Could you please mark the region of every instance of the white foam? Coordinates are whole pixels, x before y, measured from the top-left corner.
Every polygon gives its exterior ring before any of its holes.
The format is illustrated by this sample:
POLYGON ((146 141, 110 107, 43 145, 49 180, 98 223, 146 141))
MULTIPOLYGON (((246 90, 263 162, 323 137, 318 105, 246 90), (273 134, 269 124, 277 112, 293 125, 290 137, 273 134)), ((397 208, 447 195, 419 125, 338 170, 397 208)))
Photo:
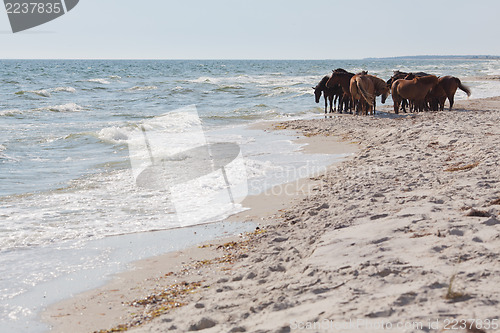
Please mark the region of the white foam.
POLYGON ((24 112, 18 109, 9 109, 7 110, 0 110, 0 116, 12 116, 19 115, 23 113, 24 112))
POLYGON ((131 91, 145 91, 156 90, 159 88, 156 86, 135 86, 129 89, 131 91))
POLYGON ((219 80, 218 78, 212 77, 203 76, 193 80, 188 80, 188 82, 195 83, 209 83, 216 84, 219 80))
POLYGON ((126 143, 129 139, 129 134, 130 136, 131 131, 126 129, 126 128, 117 127, 113 126, 114 127, 105 128, 99 131, 98 134, 99 139, 114 144, 126 143))
POLYGON ((37 110, 48 110, 54 112, 77 112, 82 110, 83 108, 75 103, 66 103, 66 104, 51 106, 39 109, 37 110))
POLYGON ((40 89, 42 90, 28 91, 29 92, 30 92, 43 97, 51 97, 50 91, 46 89, 40 89))
POLYGON ((95 79, 90 79, 86 81, 96 83, 102 84, 105 84, 106 85, 111 83, 107 80, 102 78, 97 78, 95 79))
POLYGON ((76 91, 76 89, 72 87, 57 87, 52 90, 55 92, 66 92, 75 93, 76 91))

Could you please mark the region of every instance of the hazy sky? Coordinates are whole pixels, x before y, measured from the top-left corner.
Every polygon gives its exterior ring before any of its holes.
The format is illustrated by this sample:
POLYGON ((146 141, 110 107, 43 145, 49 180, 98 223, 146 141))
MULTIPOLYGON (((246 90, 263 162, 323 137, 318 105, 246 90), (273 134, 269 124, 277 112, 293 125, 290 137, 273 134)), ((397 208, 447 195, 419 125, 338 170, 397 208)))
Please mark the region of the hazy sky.
POLYGON ((500 1, 496 0, 356 0, 352 1, 320 0, 174 0, 80 0, 79 4, 67 14, 51 22, 24 32, 12 34, 5 9, 0 7, 0 58, 67 58, 146 59, 349 59, 409 55, 442 54, 475 54, 500 55, 500 18, 500 1))

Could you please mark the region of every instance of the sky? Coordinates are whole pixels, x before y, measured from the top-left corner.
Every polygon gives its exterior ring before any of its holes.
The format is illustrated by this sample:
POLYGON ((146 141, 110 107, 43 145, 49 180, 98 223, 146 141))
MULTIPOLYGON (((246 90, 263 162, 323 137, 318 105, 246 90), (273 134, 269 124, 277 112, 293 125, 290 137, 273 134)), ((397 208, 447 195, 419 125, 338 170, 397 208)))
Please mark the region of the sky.
POLYGON ((360 59, 370 57, 388 57, 414 55, 500 55, 500 19, 500 0, 358 0, 352 1, 340 0, 174 0, 80 0, 79 4, 67 14, 52 21, 24 32, 12 34, 5 8, 0 8, 0 59, 252 59, 360 59))

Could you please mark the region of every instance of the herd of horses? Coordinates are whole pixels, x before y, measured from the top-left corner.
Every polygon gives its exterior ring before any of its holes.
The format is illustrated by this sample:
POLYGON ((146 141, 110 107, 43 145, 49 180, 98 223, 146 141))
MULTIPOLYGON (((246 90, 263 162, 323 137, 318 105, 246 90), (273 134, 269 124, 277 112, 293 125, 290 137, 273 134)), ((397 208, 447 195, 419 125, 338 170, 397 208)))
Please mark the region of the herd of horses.
POLYGON ((376 97, 381 95, 381 100, 384 104, 390 93, 394 102, 394 112, 398 115, 400 108, 405 114, 407 109, 411 112, 434 111, 443 110, 447 98, 449 102, 449 110, 453 107, 456 90, 460 89, 470 96, 470 89, 462 84, 459 78, 451 76, 440 77, 422 72, 414 73, 407 73, 395 70, 393 75, 389 80, 385 81, 364 71, 357 74, 351 73, 343 69, 338 68, 322 79, 314 89, 316 103, 319 103, 322 94, 325 98, 325 116, 328 112, 328 102, 330 102, 330 113, 336 111, 363 114, 374 114, 376 106, 376 97))

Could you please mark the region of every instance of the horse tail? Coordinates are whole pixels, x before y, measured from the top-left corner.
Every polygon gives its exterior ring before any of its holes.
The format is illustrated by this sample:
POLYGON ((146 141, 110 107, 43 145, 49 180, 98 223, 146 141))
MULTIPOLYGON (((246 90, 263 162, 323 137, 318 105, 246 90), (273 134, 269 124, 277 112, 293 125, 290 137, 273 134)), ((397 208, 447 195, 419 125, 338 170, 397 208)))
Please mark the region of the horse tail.
POLYGON ((470 88, 469 88, 461 83, 460 79, 456 78, 455 78, 457 85, 458 83, 458 88, 459 88, 466 93, 468 97, 472 94, 471 93, 470 88))
POLYGON ((375 95, 367 91, 363 85, 364 84, 360 84, 359 77, 357 81, 356 79, 357 86, 359 91, 362 96, 370 106, 373 106, 375 95))

